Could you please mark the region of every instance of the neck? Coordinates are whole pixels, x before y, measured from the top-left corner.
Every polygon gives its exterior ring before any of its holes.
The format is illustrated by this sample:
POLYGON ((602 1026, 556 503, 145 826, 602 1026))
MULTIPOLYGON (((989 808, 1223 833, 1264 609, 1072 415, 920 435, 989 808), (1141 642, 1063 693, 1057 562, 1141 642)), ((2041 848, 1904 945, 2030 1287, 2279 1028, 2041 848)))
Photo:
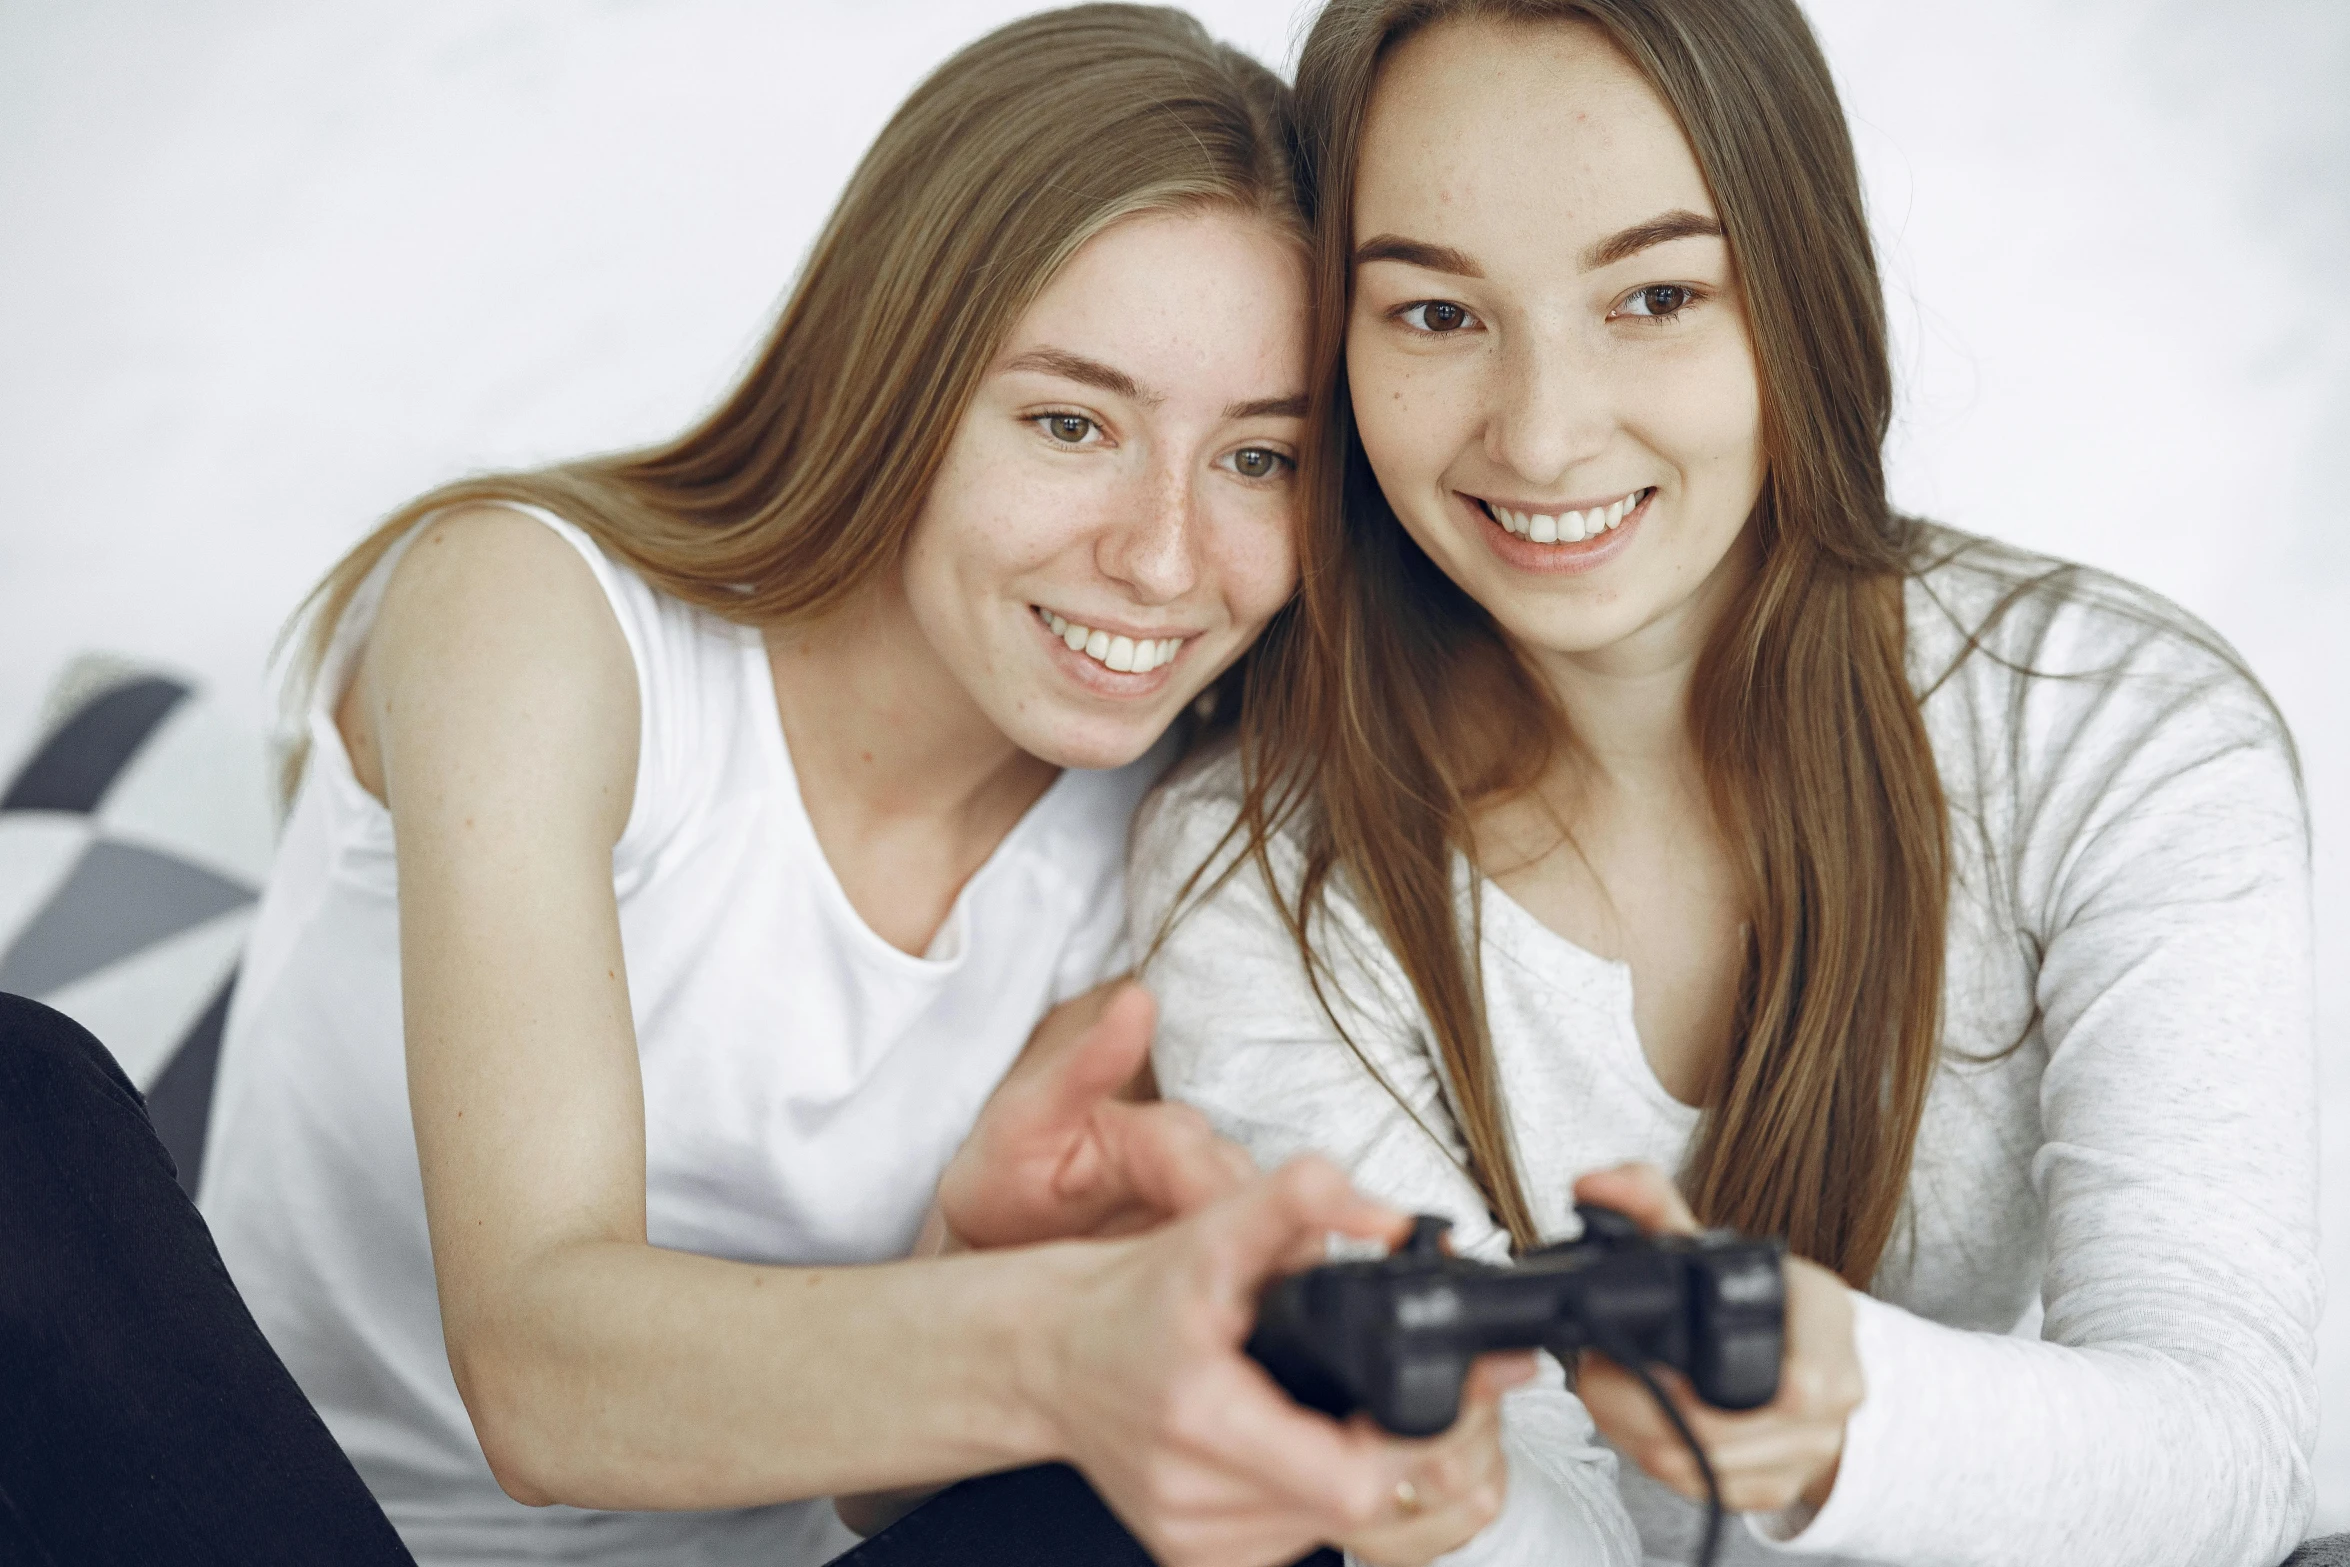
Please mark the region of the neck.
POLYGON ((1577 763, 1615 786, 1652 786, 1662 779, 1687 778, 1697 765, 1689 722, 1690 696, 1697 666, 1714 631, 1756 570, 1751 528, 1744 532, 1698 590, 1667 614, 1604 648, 1568 653, 1534 649, 1533 660, 1571 718, 1577 763))
POLYGON ((781 719, 803 798, 812 815, 844 826, 853 834, 926 817, 947 828, 996 818, 1009 803, 1015 816, 1046 787, 1059 770, 1017 747, 982 711, 924 638, 900 593, 881 589, 817 622, 769 630, 765 637, 781 719))

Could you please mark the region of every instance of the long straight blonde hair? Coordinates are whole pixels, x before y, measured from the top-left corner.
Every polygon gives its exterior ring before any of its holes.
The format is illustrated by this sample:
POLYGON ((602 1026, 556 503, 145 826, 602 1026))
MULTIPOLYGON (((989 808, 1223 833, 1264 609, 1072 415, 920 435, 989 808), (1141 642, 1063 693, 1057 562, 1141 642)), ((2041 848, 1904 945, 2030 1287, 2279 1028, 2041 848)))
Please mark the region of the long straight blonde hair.
POLYGON ((1479 988, 1474 915, 1464 931, 1452 873, 1479 805, 1533 784, 1572 734, 1566 716, 1483 611, 1412 544, 1380 492, 1356 437, 1342 353, 1351 296, 1355 162, 1376 74, 1394 43, 1427 26, 1470 17, 1597 27, 1675 111, 1716 201, 1737 269, 1761 384, 1767 477, 1753 518, 1762 565, 1701 656, 1688 720, 1751 920, 1733 1035, 1681 1180, 1701 1218, 1769 1235, 1863 1284, 1893 1233, 1938 1044, 1949 854, 1942 785, 1905 664, 1904 587, 1918 535, 1887 503, 1880 454, 1892 407, 1883 308, 1851 145, 1829 72, 1794 0, 1329 0, 1311 30, 1298 72, 1299 112, 1318 295, 1299 614, 1273 628, 1254 665, 1240 719, 1246 793, 1239 826, 1270 885, 1267 844, 1294 819, 1307 824, 1304 880, 1279 900, 1311 977, 1313 908, 1341 875, 1389 943, 1416 991, 1476 1184, 1521 1247, 1539 1238, 1517 1171, 1479 988))
MULTIPOLYGON (((1223 204, 1262 217, 1305 241, 1293 171, 1294 130, 1289 89, 1270 71, 1175 8, 1095 3, 1042 13, 1008 24, 959 51, 918 86, 877 137, 824 226, 772 332, 749 370, 702 422, 663 445, 530 471, 469 477, 425 493, 392 513, 332 568, 289 623, 288 707, 298 714, 312 699, 326 651, 357 590, 395 544, 431 513, 466 503, 534 503, 564 516, 662 590, 740 622, 769 625, 826 614, 895 569, 958 422, 1006 332, 1080 246, 1124 217, 1223 204)), ((283 779, 290 795, 305 759, 295 752, 283 779)))

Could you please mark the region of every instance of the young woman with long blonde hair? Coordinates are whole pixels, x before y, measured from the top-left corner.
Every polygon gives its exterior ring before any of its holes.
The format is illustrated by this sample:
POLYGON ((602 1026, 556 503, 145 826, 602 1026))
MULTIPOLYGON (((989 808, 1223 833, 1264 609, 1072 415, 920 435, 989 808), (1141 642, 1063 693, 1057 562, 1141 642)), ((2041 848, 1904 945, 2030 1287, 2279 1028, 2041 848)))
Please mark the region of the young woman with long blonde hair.
MULTIPOLYGON (((1038 15, 973 43, 917 88, 856 171, 758 361, 706 420, 654 449, 448 485, 402 508, 336 567, 315 599, 299 672, 309 744, 228 1023, 199 1202, 252 1318, 235 1306, 192 1214, 171 1210, 172 1330, 131 1350, 90 1275, 144 1288, 146 1260, 83 1212, 92 1168, 171 1209, 134 1097, 69 1030, 6 1012, 8 1079, 131 1149, 110 1160, 6 1143, 11 1198, 39 1217, 44 1286, 39 1374, 9 1359, 10 1407, 64 1461, 0 1460, 0 1545, 26 1496, 64 1476, 78 1507, 41 1513, 41 1555, 298 1561, 396 1558, 352 1465, 418 1559, 816 1563, 847 1542, 825 1497, 870 1521, 897 1491, 1052 1459, 1069 1461, 1167 1563, 1284 1563, 1331 1539, 1376 1562, 1423 1563, 1474 1533, 1500 1504, 1494 1369, 1455 1434, 1412 1444, 1294 1410, 1241 1353, 1257 1283, 1339 1232, 1391 1237, 1402 1222, 1311 1161, 1261 1177, 1185 1110, 1123 1101, 1148 1042, 1148 1001, 1114 987, 1127 821, 1195 711, 1290 593, 1306 306, 1287 89, 1178 11, 1109 5, 1038 15), (140 1418, 144 1390, 182 1385, 189 1352, 235 1367, 166 1431, 140 1418)), ((1028 1519, 1022 1538, 961 1542, 957 1560, 1021 1559, 1056 1520, 1028 1519)))
MULTIPOLYGON (((1757 1515, 1725 1559, 1759 1562, 1776 1548, 1861 1562, 2273 1565, 2308 1520, 2317 1302, 2306 818, 2290 741, 2260 688, 2215 637, 2140 589, 1894 512, 1880 461, 1892 405, 1882 304, 1849 140, 1827 68, 1793 0, 1330 0, 1306 41, 1298 84, 1315 227, 1318 299, 1300 601, 1259 648, 1237 741, 1158 797, 1137 840, 1133 912, 1162 1008, 1157 1077, 1265 1161, 1320 1150, 1385 1201, 1450 1215, 1461 1247, 1493 1257, 1571 1233, 1576 1197, 1623 1206, 1654 1227, 1723 1224, 1788 1242, 1789 1353, 1776 1403, 1736 1417, 1679 1399, 1732 1507, 1757 1515)), ((1573 1398, 1555 1383, 1516 1393, 1507 1421, 1515 1477, 1619 1453, 1622 1559, 1675 1555, 1694 1538, 1700 1471, 1634 1380, 1587 1356, 1573 1398)), ((1461 1559, 1547 1561, 1495 1536, 1461 1559)))

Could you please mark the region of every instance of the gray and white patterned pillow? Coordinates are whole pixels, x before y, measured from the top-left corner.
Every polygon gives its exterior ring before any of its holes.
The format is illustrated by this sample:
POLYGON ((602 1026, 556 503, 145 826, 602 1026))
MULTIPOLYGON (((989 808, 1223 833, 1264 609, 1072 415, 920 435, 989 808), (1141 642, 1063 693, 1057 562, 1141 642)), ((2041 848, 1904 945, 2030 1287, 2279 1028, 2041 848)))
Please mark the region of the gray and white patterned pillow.
POLYGON ((214 1065, 236 965, 271 854, 274 828, 265 744, 180 680, 95 656, 70 665, 53 690, 46 730, 0 793, 0 990, 39 999, 91 1029, 149 1098, 150 1114, 192 1192, 197 1177, 214 1065))

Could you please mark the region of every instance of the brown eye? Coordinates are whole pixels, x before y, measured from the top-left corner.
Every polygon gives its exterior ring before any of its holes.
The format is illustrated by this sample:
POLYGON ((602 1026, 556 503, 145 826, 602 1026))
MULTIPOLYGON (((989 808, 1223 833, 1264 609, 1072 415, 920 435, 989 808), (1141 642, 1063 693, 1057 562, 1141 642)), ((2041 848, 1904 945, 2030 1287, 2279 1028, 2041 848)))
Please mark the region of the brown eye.
POLYGON ((1409 306, 1397 313, 1399 318, 1420 332, 1432 334, 1450 334, 1460 331, 1474 323, 1475 318, 1460 304, 1443 301, 1423 301, 1409 306))
POLYGON ((1678 285, 1654 285, 1635 291, 1626 301, 1622 314, 1655 318, 1669 317, 1688 307, 1695 297, 1691 289, 1678 285))
POLYGON ((1094 421, 1085 416, 1072 414, 1055 414, 1044 416, 1041 420, 1048 434, 1058 442, 1071 445, 1082 444, 1095 428, 1094 421))
POLYGON ((1255 479, 1271 478, 1280 472, 1284 459, 1279 453, 1264 448, 1245 448, 1233 455, 1233 468, 1244 477, 1255 479))

